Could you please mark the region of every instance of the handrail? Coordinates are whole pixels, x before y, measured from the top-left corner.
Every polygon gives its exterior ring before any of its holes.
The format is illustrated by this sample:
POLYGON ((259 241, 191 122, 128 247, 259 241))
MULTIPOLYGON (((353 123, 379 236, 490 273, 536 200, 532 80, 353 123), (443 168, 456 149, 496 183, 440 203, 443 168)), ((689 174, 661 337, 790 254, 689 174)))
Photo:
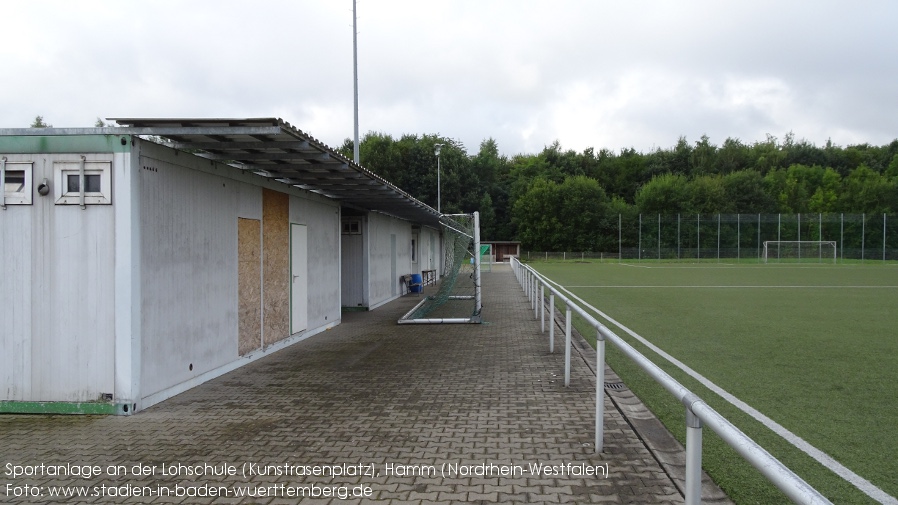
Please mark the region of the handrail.
POLYGON ((571 311, 579 314, 597 331, 596 404, 596 417, 595 452, 601 452, 603 442, 603 429, 604 351, 605 340, 609 340, 638 366, 682 403, 686 409, 687 440, 686 447, 686 480, 685 501, 687 505, 699 505, 701 500, 701 429, 703 424, 708 426, 739 454, 796 504, 831 504, 831 502, 710 406, 703 400, 634 348, 559 290, 546 278, 530 266, 522 263, 516 258, 512 258, 511 263, 517 279, 533 304, 535 317, 537 309, 546 312, 544 291, 549 290, 550 298, 559 297, 566 305, 566 333, 565 386, 569 386, 570 368, 570 335, 571 311))

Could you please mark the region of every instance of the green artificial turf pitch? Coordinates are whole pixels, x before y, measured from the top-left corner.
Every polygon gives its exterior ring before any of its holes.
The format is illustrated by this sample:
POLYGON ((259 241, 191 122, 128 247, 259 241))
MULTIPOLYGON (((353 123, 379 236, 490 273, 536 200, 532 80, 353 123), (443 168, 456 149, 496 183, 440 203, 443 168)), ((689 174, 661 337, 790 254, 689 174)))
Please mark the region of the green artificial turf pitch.
MULTIPOLYGON (((663 263, 533 263, 534 268, 645 338, 719 386, 755 408, 892 496, 898 496, 898 321, 898 266, 885 264, 851 265, 819 265, 797 264, 748 265, 663 263)), ((641 344, 613 324, 604 323, 698 395, 835 503, 871 503, 875 502, 641 344)), ((706 429, 705 436, 704 466, 737 503, 771 503, 785 501, 783 496, 706 429)), ((682 406, 609 345, 608 362, 681 441, 685 441, 682 406)), ((595 334, 581 326, 583 335, 595 334)))

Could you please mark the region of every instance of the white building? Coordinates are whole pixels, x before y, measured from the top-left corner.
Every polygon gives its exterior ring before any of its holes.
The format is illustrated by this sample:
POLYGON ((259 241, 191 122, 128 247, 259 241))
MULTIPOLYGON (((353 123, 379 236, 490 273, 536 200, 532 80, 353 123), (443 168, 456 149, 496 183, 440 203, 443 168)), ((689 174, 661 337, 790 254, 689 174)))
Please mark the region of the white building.
POLYGON ((372 309, 401 295, 400 276, 432 270, 440 277, 441 240, 438 212, 279 119, 193 120, 167 119, 120 119, 116 128, 0 130, 0 266, 0 412, 132 413, 340 323, 343 309, 372 309))

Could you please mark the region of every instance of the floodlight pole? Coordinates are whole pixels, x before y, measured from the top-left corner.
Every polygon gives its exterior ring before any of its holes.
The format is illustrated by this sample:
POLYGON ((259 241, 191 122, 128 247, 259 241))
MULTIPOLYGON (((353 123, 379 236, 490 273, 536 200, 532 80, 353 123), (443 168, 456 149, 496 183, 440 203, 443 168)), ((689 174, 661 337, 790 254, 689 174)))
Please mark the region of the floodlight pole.
POLYGON ((438 187, 437 204, 437 210, 441 215, 441 202, 440 173, 440 155, 441 149, 444 144, 440 143, 434 144, 434 151, 438 161, 437 182, 438 187))
POLYGON ((353 51, 354 95, 354 133, 353 156, 353 161, 357 166, 360 162, 359 130, 358 79, 357 46, 357 27, 356 4, 356 0, 353 0, 353 51))

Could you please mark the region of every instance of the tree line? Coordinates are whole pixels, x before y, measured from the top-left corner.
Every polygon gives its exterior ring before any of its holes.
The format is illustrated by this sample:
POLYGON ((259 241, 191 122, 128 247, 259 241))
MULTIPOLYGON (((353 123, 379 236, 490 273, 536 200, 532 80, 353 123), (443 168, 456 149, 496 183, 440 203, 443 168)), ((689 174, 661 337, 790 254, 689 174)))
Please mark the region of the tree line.
MULTIPOLYGON (((695 214, 834 213, 890 214, 898 212, 898 139, 882 146, 859 144, 841 147, 829 141, 821 147, 788 133, 782 139, 769 135, 762 141, 748 143, 729 137, 718 147, 706 135, 691 143, 681 136, 673 147, 640 152, 632 148, 614 150, 588 148, 580 152, 563 149, 557 140, 537 154, 500 155, 497 142, 491 138, 482 141, 476 154, 470 156, 462 142, 436 134, 424 135, 407 134, 397 138, 378 132, 368 132, 360 142, 360 163, 430 206, 437 207, 437 160, 433 145, 443 144, 440 156, 440 202, 443 213, 481 212, 481 236, 488 240, 520 240, 526 249, 554 251, 603 251, 616 241, 618 216, 695 214)), ((352 159, 353 141, 347 138, 338 151, 352 159)), ((38 128, 51 126, 38 114, 30 126, 38 128)), ((98 117, 94 126, 108 126, 98 117)))
MULTIPOLYGON (((441 205, 444 213, 481 211, 482 238, 492 240, 520 240, 527 249, 555 251, 600 251, 616 240, 618 215, 658 214, 777 213, 858 213, 877 214, 898 212, 898 139, 884 146, 860 144, 844 147, 828 142, 821 147, 787 133, 782 139, 769 135, 762 141, 747 143, 729 137, 718 147, 706 135, 691 143, 681 136, 674 146, 641 153, 630 147, 615 152, 609 149, 564 150, 557 141, 536 154, 500 155, 495 139, 484 139, 477 153, 469 156, 461 142, 438 135, 404 135, 397 139, 384 133, 370 132, 360 141, 360 163, 429 205, 436 207, 437 177, 434 144, 445 144, 441 153, 441 205)), ((351 158, 353 142, 347 138, 340 151, 351 158)))

